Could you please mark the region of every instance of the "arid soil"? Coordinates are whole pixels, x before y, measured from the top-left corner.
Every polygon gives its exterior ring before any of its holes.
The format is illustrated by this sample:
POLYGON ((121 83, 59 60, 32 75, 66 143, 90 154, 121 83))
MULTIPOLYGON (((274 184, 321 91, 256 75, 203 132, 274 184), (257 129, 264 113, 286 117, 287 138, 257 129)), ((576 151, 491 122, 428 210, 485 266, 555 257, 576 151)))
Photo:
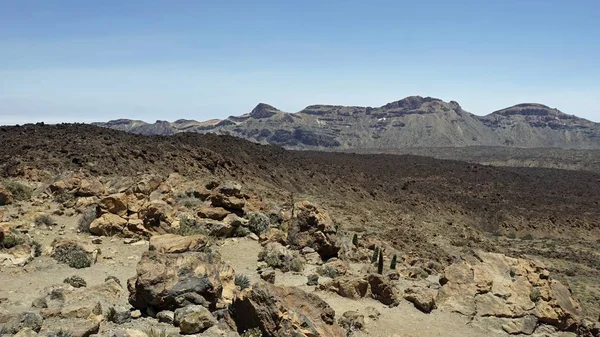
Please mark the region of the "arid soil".
MULTIPOLYGON (((4 233, 26 237, 41 244, 41 254, 24 265, 0 265, 0 318, 28 309, 34 302, 67 277, 77 274, 85 279, 92 294, 112 285, 105 278, 114 275, 123 286, 111 305, 133 313, 138 308, 142 317, 118 324, 102 320, 95 334, 111 336, 123 327, 140 330, 150 325, 176 332, 176 327, 156 321, 153 310, 173 311, 145 295, 153 281, 144 279, 154 254, 174 254, 199 271, 197 256, 211 260, 220 258, 238 275, 245 274, 253 285, 268 279, 261 252, 271 249, 285 260, 301 255, 305 265, 299 273, 280 266, 273 268, 275 289, 229 291, 233 282, 223 268, 214 281, 223 285, 223 297, 208 305, 222 332, 242 333, 249 323, 235 314, 235 307, 260 302, 261 291, 270 292, 283 303, 293 298, 310 303, 296 309, 320 331, 341 331, 344 323, 336 321, 346 312, 356 309, 365 318, 365 329, 348 329, 349 336, 458 336, 505 335, 509 332, 572 336, 581 331, 583 316, 597 322, 600 311, 599 266, 600 210, 600 173, 537 168, 498 167, 409 155, 366 155, 285 150, 279 147, 259 145, 232 137, 182 133, 171 136, 141 136, 88 125, 30 125, 0 128, 0 169, 2 184, 17 182, 34 188, 31 199, 0 206, 0 224, 4 233), (505 277, 503 290, 492 288, 474 294, 474 301, 484 301, 487 290, 509 306, 481 304, 470 314, 453 300, 461 291, 469 292, 483 284, 453 279, 452 268, 479 270, 487 257, 481 252, 498 253, 498 261, 489 268, 505 277), (73 240, 89 247, 98 260, 87 268, 73 269, 52 259, 61 240, 73 240), (254 235, 237 233, 235 223, 248 223, 256 211, 271 217, 269 230, 254 235), (322 325, 311 310, 301 311, 320 302, 308 295, 297 294, 294 288, 319 297, 336 312, 334 325, 322 325), (342 281, 358 286, 368 278, 372 297, 351 298, 337 294, 333 283, 342 281), (409 287, 435 299, 434 310, 424 314, 401 296, 409 287), (376 248, 383 251, 385 286, 398 296, 374 289, 377 267, 368 262, 376 248), (323 263, 339 269, 342 262, 345 272, 321 277, 318 286, 307 286, 307 280, 323 263), (80 229, 77 224, 88 207, 95 207, 93 235, 80 229), (201 238, 182 230, 185 216, 204 225, 201 238), (39 215, 51 215, 55 226, 39 225, 39 215), (506 292, 518 295, 522 309, 514 309, 506 292), (398 274, 388 268, 392 255, 398 255, 398 274), (569 287, 578 306, 571 308, 570 295, 555 280, 569 287), (137 277, 138 290, 133 290, 126 280, 137 277), (226 304, 234 308, 227 315, 221 311, 226 304), (369 318, 371 307, 380 313, 376 318, 369 318), (351 243, 354 233, 360 238, 358 244, 351 243), (146 312, 146 300, 151 302, 152 310, 146 312), (528 325, 535 316, 535 326, 528 325), (514 293, 521 288, 526 294, 514 293)), ((264 321, 260 326, 264 336, 284 335, 264 321)), ((50 298, 44 322, 66 315, 65 310, 51 313, 50 298)), ((71 288, 64 302, 79 293, 71 288)), ((289 323, 295 328, 303 325, 293 320, 289 323)), ((14 249, 2 252, 18 255, 14 249)))

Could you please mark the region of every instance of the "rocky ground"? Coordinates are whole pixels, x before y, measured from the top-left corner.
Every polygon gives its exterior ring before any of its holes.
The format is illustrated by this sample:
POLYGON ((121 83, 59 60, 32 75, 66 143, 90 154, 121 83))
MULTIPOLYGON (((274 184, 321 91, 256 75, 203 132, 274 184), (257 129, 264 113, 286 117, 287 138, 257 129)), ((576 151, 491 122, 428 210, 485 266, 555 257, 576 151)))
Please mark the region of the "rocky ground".
POLYGON ((0 184, 0 335, 39 336, 355 336, 595 336, 599 334, 597 240, 597 190, 589 189, 600 177, 591 173, 550 170, 496 168, 460 163, 390 156, 327 155, 316 153, 292 153, 220 137, 178 134, 177 138, 147 138, 98 128, 75 136, 68 127, 36 126, 3 130, 14 148, 2 151, 4 176, 0 184), (397 164, 402 168, 403 178, 377 177, 372 171, 397 164), (122 138, 135 141, 129 148, 141 155, 128 164, 116 159, 126 148, 122 138), (16 134, 29 135, 30 150, 17 154, 22 144, 16 134), (507 210, 492 223, 479 224, 502 206, 507 210), (235 156, 218 148, 242 143, 235 156), (536 197, 536 183, 548 191, 536 197), (55 148, 46 148, 43 140, 53 141, 55 148), (94 151, 81 151, 90 141, 94 151), (344 158, 354 158, 341 169, 344 158), (397 158, 413 160, 401 165, 397 158), (490 194, 494 187, 502 196, 490 194), (103 173, 113 161, 113 170, 103 173), (58 134, 67 131, 59 142, 58 134))

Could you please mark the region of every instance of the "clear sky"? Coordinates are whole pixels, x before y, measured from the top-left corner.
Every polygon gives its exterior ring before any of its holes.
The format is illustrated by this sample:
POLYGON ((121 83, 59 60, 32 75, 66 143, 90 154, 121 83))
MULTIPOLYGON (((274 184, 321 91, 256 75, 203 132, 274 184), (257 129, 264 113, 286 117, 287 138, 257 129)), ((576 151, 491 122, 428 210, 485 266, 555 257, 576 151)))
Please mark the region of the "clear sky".
POLYGON ((249 112, 258 102, 265 102, 291 113, 311 104, 329 104, 377 106, 411 95, 429 96, 458 101, 465 110, 481 115, 522 102, 538 102, 600 123, 600 0, 530 0, 344 1, 330 0, 226 1, 178 0, 162 1, 0 0, 0 124, 71 121, 104 121, 117 118, 129 118, 149 121, 185 118, 204 120, 249 112))

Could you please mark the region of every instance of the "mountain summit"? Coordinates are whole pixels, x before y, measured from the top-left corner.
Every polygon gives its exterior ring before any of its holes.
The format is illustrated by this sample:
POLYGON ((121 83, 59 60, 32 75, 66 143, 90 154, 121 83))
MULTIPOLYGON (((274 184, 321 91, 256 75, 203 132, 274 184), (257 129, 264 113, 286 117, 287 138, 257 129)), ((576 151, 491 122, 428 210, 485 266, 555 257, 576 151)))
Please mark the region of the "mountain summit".
POLYGON ((370 107, 327 105, 311 105, 296 113, 287 113, 265 103, 258 104, 250 113, 239 116, 231 116, 226 119, 203 122, 190 121, 169 123, 162 121, 152 124, 122 119, 105 123, 93 123, 102 126, 137 133, 166 135, 184 131, 233 135, 260 143, 274 144, 295 149, 325 149, 435 147, 490 146, 547 147, 585 149, 600 149, 600 124, 559 111, 541 104, 529 103, 520 104, 493 112, 485 116, 477 116, 463 110, 456 101, 447 102, 431 97, 411 96, 376 108, 370 107))

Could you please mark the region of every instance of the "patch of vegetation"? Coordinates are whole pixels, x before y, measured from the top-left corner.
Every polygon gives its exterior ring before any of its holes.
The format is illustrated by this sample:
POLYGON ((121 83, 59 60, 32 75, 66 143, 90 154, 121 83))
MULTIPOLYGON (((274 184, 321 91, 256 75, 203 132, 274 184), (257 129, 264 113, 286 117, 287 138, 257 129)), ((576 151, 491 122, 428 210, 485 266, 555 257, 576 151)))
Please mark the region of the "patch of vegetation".
POLYGON ((243 332, 240 336, 241 337, 262 337, 262 333, 260 329, 258 328, 252 328, 254 329, 249 329, 243 332))
POLYGON ((527 234, 523 236, 522 235, 521 240, 533 240, 533 236, 531 234, 527 234))
POLYGON ((301 272, 304 268, 304 260, 301 258, 297 256, 296 256, 290 261, 289 266, 289 270, 290 270, 294 272, 301 272))
POLYGON ((74 200, 75 199, 75 195, 71 193, 65 191, 58 193, 54 194, 54 198, 56 202, 62 204, 70 202, 74 200))
POLYGON ((25 201, 30 200, 33 194, 33 189, 26 185, 18 182, 12 181, 4 183, 4 187, 10 192, 15 200, 20 201, 25 201))
POLYGON ((195 219, 190 217, 186 215, 180 215, 180 224, 179 228, 176 232, 176 234, 184 236, 188 236, 202 234, 206 234, 206 229, 201 226, 195 219))
POLYGON ((73 276, 68 277, 62 282, 68 284, 76 288, 86 287, 87 286, 87 282, 81 277, 77 275, 73 275, 73 276))
POLYGON ((25 239, 15 236, 10 235, 12 236, 6 236, 2 242, 1 244, 3 248, 8 249, 9 249, 22 244, 25 243, 25 239))
POLYGON ((241 274, 243 275, 236 275, 234 279, 234 283, 241 291, 250 287, 250 282, 249 278, 245 275, 241 274))
POLYGON ((336 269, 329 265, 323 265, 319 267, 316 270, 319 275, 328 277, 334 279, 332 278, 336 278, 338 275, 336 269))
POLYGON ((78 220, 77 225, 78 230, 83 233, 88 233, 90 228, 91 223, 95 220, 97 216, 97 212, 95 207, 89 207, 83 212, 78 220))
POLYGON ((37 241, 33 240, 32 242, 32 246, 34 251, 34 257, 38 257, 41 256, 42 252, 42 245, 37 241))
POLYGON ((258 212, 252 212, 247 215, 248 222, 247 225, 250 230, 251 231, 256 234, 259 235, 263 233, 268 229, 270 225, 270 221, 269 217, 262 213, 258 212))
POLYGON ((540 289, 536 287, 537 288, 533 288, 529 296, 532 302, 536 302, 539 301, 540 297, 541 297, 541 293, 540 289))
POLYGON ((419 278, 423 279, 428 277, 429 275, 424 269, 417 267, 412 267, 410 271, 410 275, 414 278, 419 278))
POLYGON ((180 204, 189 209, 192 209, 198 206, 202 201, 198 198, 195 195, 194 191, 189 191, 181 193, 180 193, 176 195, 176 199, 180 204))
POLYGON ((45 215, 41 215, 35 218, 34 222, 36 226, 42 226, 44 225, 49 227, 54 225, 55 222, 53 218, 49 215, 43 214, 45 215))
POLYGON ((79 269, 89 267, 91 266, 91 260, 88 254, 85 250, 79 246, 75 245, 67 245, 63 246, 56 247, 54 258, 59 262, 64 263, 68 265, 73 268, 79 269))
POLYGON ((509 233, 505 235, 507 236, 506 237, 510 239, 515 239, 516 237, 516 233, 509 233))
POLYGON ((143 331, 149 337, 167 337, 168 335, 165 329, 157 329, 151 328, 143 331))

